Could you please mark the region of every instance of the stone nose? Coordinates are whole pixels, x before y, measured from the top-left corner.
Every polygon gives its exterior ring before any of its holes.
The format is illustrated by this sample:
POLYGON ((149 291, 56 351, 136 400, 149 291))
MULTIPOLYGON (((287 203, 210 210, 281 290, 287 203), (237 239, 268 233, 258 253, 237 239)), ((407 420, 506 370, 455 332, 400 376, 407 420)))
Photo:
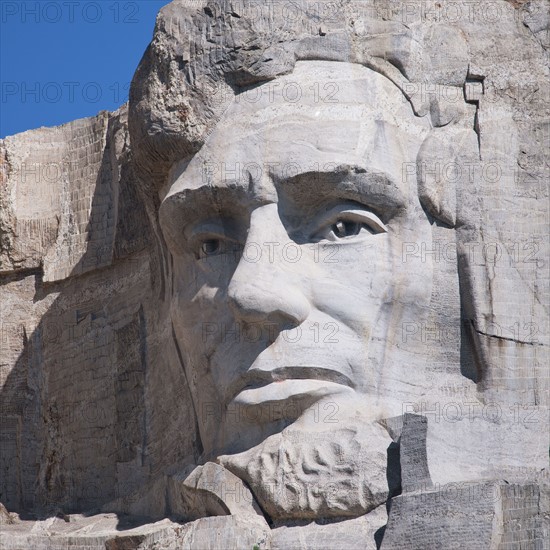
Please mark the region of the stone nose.
POLYGON ((283 252, 285 245, 289 243, 289 238, 280 220, 276 203, 256 208, 251 215, 250 226, 244 251, 228 287, 229 304, 236 318, 247 323, 264 322, 275 324, 279 331, 285 328, 297 326, 307 318, 311 309, 309 301, 304 293, 300 283, 305 278, 300 273, 302 267, 296 262, 292 263, 286 260, 283 252))

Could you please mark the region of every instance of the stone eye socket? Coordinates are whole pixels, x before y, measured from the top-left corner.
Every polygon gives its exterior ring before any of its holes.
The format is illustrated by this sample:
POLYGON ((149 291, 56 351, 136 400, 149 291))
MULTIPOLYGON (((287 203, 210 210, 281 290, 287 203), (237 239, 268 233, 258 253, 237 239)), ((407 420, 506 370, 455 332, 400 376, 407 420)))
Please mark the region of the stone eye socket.
POLYGON ((217 254, 221 248, 219 239, 208 239, 201 244, 200 249, 200 254, 202 257, 211 256, 217 254))
POLYGON ((358 237, 365 237, 369 235, 376 235, 382 233, 387 233, 387 229, 378 216, 362 207, 353 205, 346 205, 342 206, 338 206, 327 214, 323 214, 322 219, 316 221, 317 230, 313 231, 310 238, 311 242, 327 241, 331 242, 358 237))
POLYGON ((358 235, 361 230, 365 225, 355 221, 346 221, 340 220, 331 226, 331 230, 335 236, 339 238, 343 238, 358 235))

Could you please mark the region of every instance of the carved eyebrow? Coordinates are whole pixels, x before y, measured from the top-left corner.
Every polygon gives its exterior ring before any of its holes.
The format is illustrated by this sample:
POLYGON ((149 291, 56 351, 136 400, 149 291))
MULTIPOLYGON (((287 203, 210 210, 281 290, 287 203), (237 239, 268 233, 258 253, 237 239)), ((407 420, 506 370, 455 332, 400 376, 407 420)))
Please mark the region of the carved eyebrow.
POLYGON ((407 206, 407 200, 394 178, 386 172, 375 170, 354 165, 336 165, 320 170, 313 170, 302 172, 286 178, 281 178, 276 181, 277 188, 289 199, 296 204, 315 201, 324 202, 331 197, 350 200, 369 206, 385 222, 398 212, 407 206))
POLYGON ((200 202, 203 205, 211 206, 215 209, 220 207, 220 205, 233 202, 237 202, 246 200, 247 194, 247 187, 237 182, 228 182, 224 185, 212 185, 206 183, 198 187, 185 187, 176 193, 167 197, 165 201, 173 204, 180 210, 189 206, 190 209, 195 210, 194 203, 200 202))
POLYGON ((224 186, 214 186, 206 184, 195 188, 185 188, 168 197, 161 203, 159 211, 159 220, 165 236, 175 244, 182 237, 185 226, 201 218, 218 215, 223 216, 230 214, 234 211, 238 212, 242 205, 250 202, 246 188, 237 182, 224 186))
MULTIPOLYGON (((322 169, 305 171, 288 177, 281 177, 276 173, 269 173, 279 193, 279 199, 291 201, 295 206, 304 205, 310 207, 329 202, 331 198, 355 201, 371 208, 385 224, 398 212, 406 207, 407 203, 405 196, 393 178, 386 172, 369 169, 355 165, 331 165, 327 163, 322 169)), ((181 237, 183 228, 188 224, 207 215, 219 214, 221 216, 234 212, 237 216, 242 208, 265 203, 265 197, 250 194, 249 186, 240 181, 231 181, 221 185, 213 185, 205 184, 198 187, 186 187, 165 199, 161 205, 159 215, 161 225, 168 239, 177 242, 181 237)))

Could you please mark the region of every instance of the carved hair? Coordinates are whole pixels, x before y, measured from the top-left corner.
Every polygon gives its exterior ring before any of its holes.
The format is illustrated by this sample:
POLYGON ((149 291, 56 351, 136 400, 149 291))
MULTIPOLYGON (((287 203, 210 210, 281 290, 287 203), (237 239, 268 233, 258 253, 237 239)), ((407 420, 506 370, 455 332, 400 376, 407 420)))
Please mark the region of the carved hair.
MULTIPOLYGON (((190 157, 198 151, 234 96, 250 87, 291 72, 297 60, 325 60, 357 63, 383 74, 398 86, 410 102, 417 116, 430 116, 434 127, 449 126, 472 130, 475 111, 462 99, 462 90, 468 75, 468 54, 466 41, 456 29, 443 25, 408 27, 403 22, 375 19, 371 3, 346 0, 338 2, 244 2, 180 0, 173 2, 162 9, 158 17, 154 37, 138 67, 131 86, 129 123, 132 147, 138 175, 150 193, 161 189, 170 168, 175 162, 190 157), (447 93, 426 93, 426 82, 438 87, 447 93), (443 46, 434 50, 434 40, 443 46)), ((448 212, 449 200, 442 201, 432 192, 420 192, 433 216, 442 215, 445 223, 454 223, 455 213, 448 212)))

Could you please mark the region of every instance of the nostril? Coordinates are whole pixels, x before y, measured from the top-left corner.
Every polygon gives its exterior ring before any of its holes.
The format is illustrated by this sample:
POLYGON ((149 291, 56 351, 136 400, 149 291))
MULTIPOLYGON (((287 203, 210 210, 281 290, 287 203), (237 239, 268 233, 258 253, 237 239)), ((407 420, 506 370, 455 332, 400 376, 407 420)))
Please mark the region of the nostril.
POLYGON ((261 323, 262 327, 262 332, 265 336, 268 345, 273 344, 278 337, 280 333, 291 331, 296 328, 301 324, 299 320, 291 318, 290 317, 287 312, 277 311, 273 311, 266 316, 265 320, 261 323))
POLYGON ((269 315, 262 321, 247 321, 241 320, 239 325, 244 342, 252 343, 261 342, 268 347, 272 345, 283 332, 291 334, 290 339, 294 338, 292 331, 300 326, 275 313, 269 315))
POLYGON ((250 323, 258 322, 276 325, 278 331, 294 328, 302 323, 309 315, 310 305, 306 297, 296 288, 280 280, 272 280, 268 282, 254 281, 244 281, 236 279, 230 283, 227 294, 229 305, 236 319, 250 323))
POLYGON ((276 326, 278 332, 289 331, 295 328, 301 324, 301 322, 299 319, 291 318, 287 313, 280 311, 276 311, 269 313, 266 319, 266 325, 271 326, 276 326))

